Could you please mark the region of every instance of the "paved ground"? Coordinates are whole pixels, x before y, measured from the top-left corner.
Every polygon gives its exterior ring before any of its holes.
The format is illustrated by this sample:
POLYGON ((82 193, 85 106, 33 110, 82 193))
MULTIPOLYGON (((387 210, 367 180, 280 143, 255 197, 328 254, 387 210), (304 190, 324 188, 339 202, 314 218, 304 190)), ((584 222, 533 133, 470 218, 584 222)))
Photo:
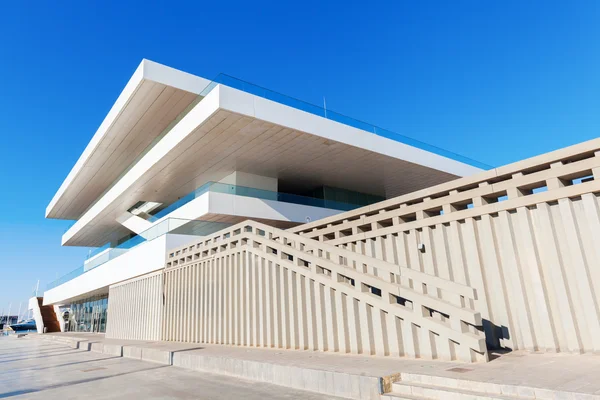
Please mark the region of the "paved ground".
POLYGON ((0 399, 173 399, 308 399, 318 400, 332 397, 313 393, 290 389, 280 386, 254 382, 218 375, 190 371, 179 368, 108 355, 72 349, 59 344, 37 340, 6 338, 0 338, 0 399))
POLYGON ((508 385, 516 385, 570 392, 575 392, 600 395, 600 354, 538 353, 523 351, 516 351, 502 355, 487 363, 467 364, 398 358, 362 356, 303 351, 286 351, 271 349, 202 344, 200 351, 197 344, 192 344, 165 342, 146 342, 104 339, 104 335, 80 333, 60 333, 54 335, 61 335, 93 341, 102 341, 107 343, 142 344, 147 347, 168 348, 175 350, 184 350, 191 354, 200 352, 216 356, 265 362, 346 373, 373 376, 385 376, 400 372, 405 372, 508 385))
POLYGON ((63 333, 54 335, 59 335, 109 343, 142 344, 147 347, 168 348, 175 350, 184 350, 191 354, 207 354, 215 356, 258 361, 346 373, 373 376, 385 376, 400 372, 430 375, 508 385, 517 385, 561 391, 576 392, 591 394, 600 394, 600 354, 538 353, 523 351, 516 351, 502 355, 487 363, 470 364, 385 357, 379 357, 303 351, 287 351, 272 349, 202 344, 200 349, 196 350, 199 345, 167 342, 145 342, 104 339, 103 335, 82 333, 63 333))
MULTIPOLYGON (((237 399, 289 399, 294 398, 317 399, 331 398, 315 393, 219 375, 211 374, 98 353, 71 349, 63 344, 39 339, 0 339, 0 398, 33 399, 78 399, 83 398, 106 399, 120 398, 177 399, 237 399)), ((303 351, 290 351, 217 345, 130 341, 105 339, 103 335, 66 333, 57 335, 95 342, 116 343, 146 347, 228 359, 231 358, 366 376, 384 376, 399 372, 405 372, 439 376, 506 385, 516 385, 570 392, 600 394, 600 355, 592 354, 585 355, 520 352, 508 353, 488 363, 463 364, 434 361, 355 356, 303 351)))

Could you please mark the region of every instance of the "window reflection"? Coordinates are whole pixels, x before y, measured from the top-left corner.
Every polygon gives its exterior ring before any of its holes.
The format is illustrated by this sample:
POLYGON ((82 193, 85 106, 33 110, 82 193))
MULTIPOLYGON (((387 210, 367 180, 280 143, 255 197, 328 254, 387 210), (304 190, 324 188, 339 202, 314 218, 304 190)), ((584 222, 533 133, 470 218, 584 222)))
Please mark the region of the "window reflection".
POLYGON ((73 303, 70 306, 69 318, 66 326, 66 330, 72 332, 106 332, 106 327, 108 300, 108 295, 104 294, 90 297, 73 303))

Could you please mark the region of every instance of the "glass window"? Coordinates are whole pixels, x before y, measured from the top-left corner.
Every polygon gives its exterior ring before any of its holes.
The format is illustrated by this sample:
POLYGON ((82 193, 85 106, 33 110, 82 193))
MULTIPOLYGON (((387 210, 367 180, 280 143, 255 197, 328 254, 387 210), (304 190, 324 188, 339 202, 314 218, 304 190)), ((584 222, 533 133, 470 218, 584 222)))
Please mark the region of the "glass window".
POLYGON ((69 308, 70 309, 68 323, 66 327, 66 331, 79 332, 106 332, 106 325, 108 301, 108 295, 98 295, 71 304, 69 308))

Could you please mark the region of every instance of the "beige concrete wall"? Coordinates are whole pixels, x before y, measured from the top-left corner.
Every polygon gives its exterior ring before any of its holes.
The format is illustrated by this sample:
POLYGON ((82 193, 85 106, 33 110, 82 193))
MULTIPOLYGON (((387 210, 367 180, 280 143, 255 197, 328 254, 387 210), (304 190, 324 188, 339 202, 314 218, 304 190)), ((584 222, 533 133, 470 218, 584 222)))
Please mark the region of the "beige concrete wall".
POLYGON ((277 178, 263 176, 249 173, 241 171, 235 171, 218 182, 222 183, 253 188, 271 191, 276 192, 278 191, 278 182, 277 178))
POLYGON ((33 297, 29 299, 29 302, 28 309, 32 310, 32 315, 36 323, 36 328, 38 333, 44 333, 44 325, 39 304, 39 301, 37 297, 33 297))
POLYGON ((117 284, 110 286, 109 291, 108 311, 106 337, 135 340, 160 340, 160 333, 162 321, 162 290, 163 274, 161 270, 117 284))
MULTIPOLYGON (((600 168, 600 139, 595 140, 420 191, 285 231, 248 221, 169 252, 165 271, 164 306, 160 337, 167 340, 329 351, 351 353, 476 361, 488 357, 482 342, 483 330, 488 346, 543 351, 592 352, 600 351, 600 168)), ((127 304, 127 291, 114 288, 116 296, 109 304, 127 304)), ((122 328, 111 335, 135 335, 122 328)), ((127 319, 133 314, 120 310, 127 319)))
POLYGON ((600 192, 600 138, 591 141, 465 178, 294 228, 289 231, 335 246, 473 287, 476 291, 473 307, 482 314, 488 345, 517 349, 578 352, 600 351, 600 217, 598 196, 600 192), (585 178, 581 184, 576 178, 585 178))
POLYGON ((164 290, 165 299, 162 340, 323 351, 396 357, 401 356, 429 359, 480 361, 487 359, 483 334, 475 328, 481 324, 481 314, 472 310, 473 290, 469 287, 324 244, 248 220, 197 242, 171 251, 167 259, 164 290))

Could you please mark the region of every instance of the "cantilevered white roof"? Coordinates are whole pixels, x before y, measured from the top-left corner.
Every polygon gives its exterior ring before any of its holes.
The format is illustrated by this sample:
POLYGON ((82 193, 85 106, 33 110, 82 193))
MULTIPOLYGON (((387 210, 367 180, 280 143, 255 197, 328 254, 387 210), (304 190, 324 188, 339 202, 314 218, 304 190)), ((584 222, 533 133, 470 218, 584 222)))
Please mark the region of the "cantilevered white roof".
POLYGON ((199 93, 209 84, 208 80, 144 59, 140 64, 76 163, 47 207, 46 218, 77 219, 128 168, 177 116, 197 98, 199 93))
POLYGON ((137 201, 152 201, 168 204, 187 194, 208 181, 218 181, 236 170, 276 178, 282 183, 293 182, 295 186, 310 188, 325 185, 390 197, 420 189, 481 171, 480 169, 443 156, 309 113, 226 86, 216 85, 193 109, 166 133, 159 142, 146 153, 107 190, 98 199, 63 236, 63 245, 100 246, 117 235, 128 232, 115 220, 137 201))

